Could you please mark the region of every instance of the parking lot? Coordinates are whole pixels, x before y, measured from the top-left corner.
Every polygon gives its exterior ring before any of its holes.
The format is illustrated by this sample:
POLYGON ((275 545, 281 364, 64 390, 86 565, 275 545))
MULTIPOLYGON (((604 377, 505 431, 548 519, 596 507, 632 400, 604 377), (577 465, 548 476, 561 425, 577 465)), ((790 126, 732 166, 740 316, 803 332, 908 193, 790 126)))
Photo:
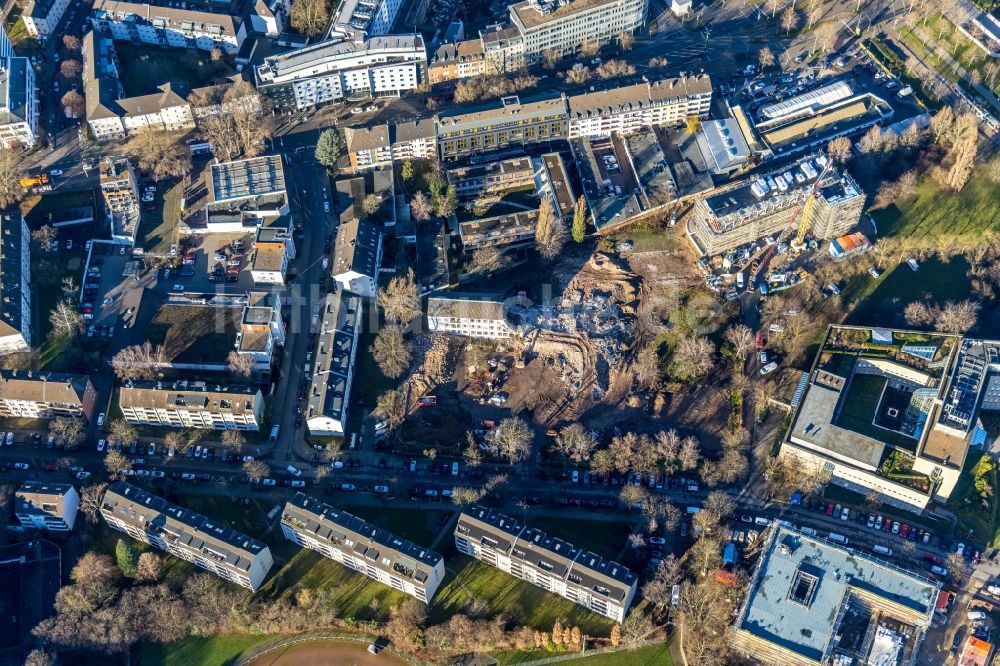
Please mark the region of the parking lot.
POLYGON ((254 234, 247 232, 197 235, 187 237, 177 259, 179 270, 171 272, 167 280, 171 291, 178 291, 243 293, 253 288, 249 259, 253 246, 254 234))
POLYGON ((142 281, 142 260, 132 257, 131 248, 106 241, 94 241, 85 269, 85 277, 81 286, 80 301, 87 327, 86 336, 91 339, 107 338, 111 342, 117 335, 122 341, 130 336, 122 333, 132 327, 146 285, 142 281))

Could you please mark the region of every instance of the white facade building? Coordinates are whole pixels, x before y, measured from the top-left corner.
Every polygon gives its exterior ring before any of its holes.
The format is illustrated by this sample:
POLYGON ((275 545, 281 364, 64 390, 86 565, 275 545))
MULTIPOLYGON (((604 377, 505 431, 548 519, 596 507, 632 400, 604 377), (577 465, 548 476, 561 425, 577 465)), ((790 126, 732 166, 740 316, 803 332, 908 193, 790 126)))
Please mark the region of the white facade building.
POLYGON ((261 390, 239 386, 208 385, 202 381, 180 381, 171 383, 155 382, 133 382, 120 388, 119 403, 124 419, 130 424, 180 428, 256 431, 260 429, 264 404, 261 390))
POLYGON ((246 36, 246 27, 240 18, 224 14, 218 14, 113 0, 95 0, 90 18, 95 30, 106 36, 116 40, 138 42, 173 48, 193 48, 210 51, 217 48, 227 53, 234 54, 239 50, 246 36))
POLYGON ((499 297, 491 295, 451 292, 441 292, 428 298, 427 309, 428 331, 437 332, 476 338, 499 339, 510 337, 512 330, 506 319, 503 301, 499 297))
POLYGON ((338 4, 338 10, 328 37, 332 39, 342 38, 355 39, 385 35, 390 32, 399 9, 402 4, 402 0, 345 0, 338 4))
POLYGON ((295 256, 295 247, 291 231, 286 228, 276 227, 261 227, 257 229, 252 259, 250 265, 252 278, 255 284, 263 284, 284 285, 285 278, 289 263, 295 256))
POLYGON ((285 504, 281 522, 282 532, 287 539, 303 547, 314 550, 350 569, 426 603, 430 602, 445 575, 444 560, 440 554, 401 538, 360 518, 299 492, 285 504))
POLYGON ((38 481, 25 481, 15 494, 15 515, 22 526, 32 528, 57 532, 70 532, 73 528, 80 504, 80 497, 72 484, 50 483, 38 481))
POLYGON ((301 109, 320 104, 350 99, 399 96, 402 92, 414 89, 426 79, 427 54, 423 39, 419 34, 372 37, 364 41, 344 40, 330 40, 317 43, 280 55, 267 58, 255 71, 257 87, 280 107, 288 109, 301 109))
POLYGON ((38 106, 36 96, 35 71, 28 58, 9 56, 0 56, 0 147, 8 149, 19 147, 30 149, 36 144, 37 136, 38 106))
POLYGON ((665 79, 580 94, 568 97, 569 111, 569 138, 586 137, 606 137, 614 133, 629 134, 646 127, 683 125, 690 116, 706 120, 710 110, 712 94, 712 83, 707 75, 665 79))
POLYGON ((465 510, 459 517, 454 536, 458 552, 483 561, 509 574, 618 622, 622 622, 634 598, 637 586, 637 575, 621 564, 608 560, 533 528, 525 527, 510 517, 477 505, 465 510))
POLYGON ((331 275, 341 289, 368 298, 375 298, 377 276, 382 254, 382 235, 380 230, 368 222, 355 218, 341 224, 337 232, 331 269, 331 275))
POLYGON ((278 294, 273 292, 251 292, 241 318, 241 328, 237 345, 237 353, 253 356, 258 370, 270 369, 270 362, 276 346, 285 344, 286 331, 281 314, 281 300, 278 294))
POLYGON ((0 213, 0 297, 0 355, 28 351, 31 346, 32 334, 30 234, 27 225, 18 211, 0 213))
POLYGON ((129 483, 119 482, 109 487, 102 501, 101 512, 108 526, 138 540, 156 547, 206 570, 228 581, 254 591, 259 588, 273 564, 273 559, 268 547, 261 542, 193 511, 170 503, 129 483))
POLYGON ((318 334, 312 376, 307 398, 306 423, 310 434, 321 436, 344 436, 357 347, 361 329, 361 301, 359 297, 343 291, 338 291, 325 296, 322 312, 318 313, 313 328, 318 334))
POLYGON ((525 0, 509 6, 510 20, 523 37, 525 58, 536 61, 547 50, 563 55, 578 52, 583 42, 592 41, 602 44, 612 40, 622 33, 632 33, 645 25, 648 11, 648 0, 539 0, 525 0))
POLYGON ((57 26, 69 4, 70 0, 29 0, 21 15, 25 26, 26 33, 31 37, 48 36, 54 34, 57 26))

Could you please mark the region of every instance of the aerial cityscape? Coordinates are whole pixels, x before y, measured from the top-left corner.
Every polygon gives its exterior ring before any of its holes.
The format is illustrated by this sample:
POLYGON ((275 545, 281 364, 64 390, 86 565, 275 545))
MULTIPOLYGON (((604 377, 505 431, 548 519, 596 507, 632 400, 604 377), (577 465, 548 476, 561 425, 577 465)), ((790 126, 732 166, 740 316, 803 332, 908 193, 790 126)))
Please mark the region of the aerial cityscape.
POLYGON ((1000 666, 1000 91, 1000 0, 232 0, 4 0, 0 41, 0 666, 539 666, 558 662, 586 666, 1000 666))

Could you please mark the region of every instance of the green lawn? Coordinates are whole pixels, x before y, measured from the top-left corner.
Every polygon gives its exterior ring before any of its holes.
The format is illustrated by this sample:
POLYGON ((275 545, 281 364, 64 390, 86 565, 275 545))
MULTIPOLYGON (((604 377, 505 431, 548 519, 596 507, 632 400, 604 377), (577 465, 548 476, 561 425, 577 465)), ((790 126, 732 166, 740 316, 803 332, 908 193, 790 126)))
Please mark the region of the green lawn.
POLYGON ((952 496, 952 501, 957 517, 956 536, 963 538, 971 532, 977 540, 992 546, 998 542, 997 505, 996 497, 997 485, 997 476, 996 467, 989 455, 981 450, 972 450, 967 457, 964 468, 952 496), (982 498, 983 494, 991 496, 984 505, 982 498), (978 491, 976 487, 977 482, 984 492, 978 491))
POLYGON ((209 637, 190 636, 176 642, 167 644, 151 643, 141 643, 139 651, 139 665, 144 666, 187 666, 202 665, 221 666, 232 663, 243 651, 272 638, 266 635, 229 634, 209 637))
POLYGON ((405 602, 409 597, 348 568, 317 553, 291 544, 297 551, 287 564, 278 571, 273 570, 269 578, 258 591, 257 595, 270 598, 292 598, 296 585, 312 589, 335 589, 335 602, 341 616, 364 620, 386 621, 391 609, 405 602))
POLYGON ((912 452, 916 446, 916 441, 902 434, 874 425, 873 420, 879 404, 880 397, 887 381, 884 377, 872 375, 854 374, 836 425, 859 433, 880 441, 895 445, 912 452))
POLYGON ((625 651, 587 657, 571 662, 575 666, 669 666, 673 664, 667 644, 663 643, 650 646, 633 651, 625 651))
POLYGON ((472 598, 486 602, 488 615, 507 614, 515 623, 540 628, 550 628, 558 618, 578 626, 584 633, 597 636, 608 636, 613 622, 566 600, 507 574, 482 562, 460 555, 456 555, 447 560, 447 567, 458 574, 438 590, 428 618, 431 623, 442 622, 463 609, 472 598))
POLYGON ((215 309, 207 314, 204 308, 175 305, 163 305, 147 326, 144 332, 147 339, 154 345, 163 345, 167 360, 180 363, 225 363, 228 352, 232 349, 243 310, 238 307, 215 309))
POLYGON ((1000 206, 996 206, 996 187, 984 173, 977 173, 958 195, 941 192, 931 178, 924 178, 919 185, 916 196, 904 202, 890 206, 874 213, 879 236, 912 239, 915 245, 924 246, 931 244, 940 249, 965 247, 970 243, 983 240, 989 230, 1000 231, 1000 206))
POLYGON ((885 271, 879 279, 872 279, 866 273, 851 280, 842 294, 845 303, 859 303, 847 319, 846 323, 858 325, 885 325, 886 312, 895 313, 899 308, 898 304, 921 300, 925 294, 938 301, 964 299, 970 295, 969 281, 966 275, 969 267, 967 260, 961 256, 956 256, 945 262, 935 259, 921 262, 919 271, 915 274, 905 262, 885 271))
POLYGON ((627 522, 583 521, 554 518, 529 517, 528 524, 544 531, 551 536, 567 541, 577 547, 592 551, 608 559, 615 559, 627 542, 630 526, 627 522))
POLYGON ((343 506, 344 510, 368 521, 401 537, 412 541, 416 544, 429 547, 431 543, 444 527, 439 521, 445 515, 454 513, 449 505, 442 505, 445 509, 439 510, 405 509, 392 509, 368 506, 343 506))

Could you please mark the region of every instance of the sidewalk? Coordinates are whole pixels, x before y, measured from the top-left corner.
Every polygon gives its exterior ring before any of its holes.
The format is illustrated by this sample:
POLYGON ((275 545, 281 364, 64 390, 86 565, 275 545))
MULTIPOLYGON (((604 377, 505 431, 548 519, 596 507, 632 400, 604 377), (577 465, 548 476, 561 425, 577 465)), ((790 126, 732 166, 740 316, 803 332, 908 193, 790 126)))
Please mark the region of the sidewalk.
POLYGON ((915 36, 939 59, 948 65, 962 80, 965 84, 974 90, 993 107, 994 112, 1000 113, 1000 99, 985 85, 972 83, 972 78, 967 70, 944 50, 937 42, 926 35, 920 27, 914 27, 910 34, 915 36))

